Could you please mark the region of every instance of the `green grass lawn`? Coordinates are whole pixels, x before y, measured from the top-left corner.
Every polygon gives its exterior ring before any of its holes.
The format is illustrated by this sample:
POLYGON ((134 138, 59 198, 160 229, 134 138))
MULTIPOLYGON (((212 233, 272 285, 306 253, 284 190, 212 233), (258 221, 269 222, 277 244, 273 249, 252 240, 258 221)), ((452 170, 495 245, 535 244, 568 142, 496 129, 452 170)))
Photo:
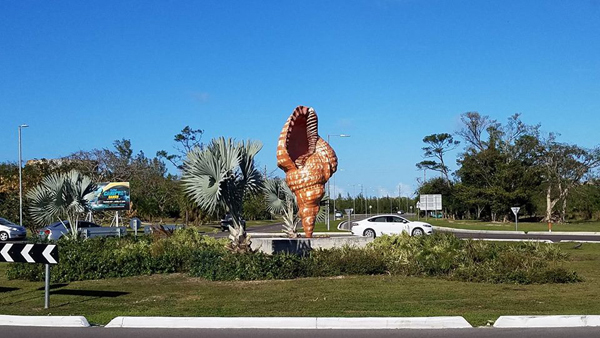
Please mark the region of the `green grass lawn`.
POLYGON ((569 267, 576 270, 584 279, 582 283, 562 285, 522 285, 457 282, 433 278, 387 276, 356 276, 275 281, 235 282, 212 282, 182 274, 170 274, 75 282, 64 285, 54 285, 50 299, 50 310, 44 310, 43 282, 8 281, 4 275, 9 263, 0 263, 0 314, 35 315, 84 315, 92 323, 105 324, 116 316, 438 316, 462 315, 473 325, 484 325, 502 315, 600 314, 600 303, 597 298, 600 287, 600 245, 586 243, 579 249, 573 249, 573 244, 559 244, 571 255, 569 267))
MULTIPOLYGON (((338 224, 344 220, 331 220, 330 223, 330 229, 328 230, 325 222, 321 222, 315 223, 315 226, 313 232, 339 232, 341 231, 337 229, 338 224)), ((301 224, 298 225, 298 230, 299 232, 303 232, 301 224)))
MULTIPOLYGON (((454 221, 450 220, 436 219, 430 218, 426 221, 435 226, 475 230, 492 230, 515 231, 515 223, 497 223, 477 221, 459 220, 454 221)), ((558 224, 552 224, 552 232, 600 232, 600 222, 572 222, 574 223, 558 224)), ((518 222, 518 231, 548 231, 548 224, 537 222, 533 223, 529 222, 518 222)), ((422 217, 420 221, 425 221, 422 217)))

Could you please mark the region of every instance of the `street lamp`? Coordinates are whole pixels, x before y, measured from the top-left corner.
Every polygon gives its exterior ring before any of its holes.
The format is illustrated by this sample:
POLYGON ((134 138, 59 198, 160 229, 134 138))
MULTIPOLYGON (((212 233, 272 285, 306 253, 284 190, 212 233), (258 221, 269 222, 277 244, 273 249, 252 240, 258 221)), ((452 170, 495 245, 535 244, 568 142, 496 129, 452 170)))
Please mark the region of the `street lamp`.
POLYGON ((355 191, 356 184, 352 184, 353 190, 353 212, 352 210, 353 215, 353 219, 355 219, 356 211, 356 189, 355 191))
POLYGON ((23 210, 22 195, 22 155, 21 138, 22 128, 25 128, 29 126, 26 124, 22 124, 18 126, 18 136, 19 140, 18 144, 19 156, 19 190, 20 212, 20 221, 19 225, 23 227, 23 213, 22 208, 23 210))
POLYGON ((361 195, 365 200, 365 214, 367 214, 367 203, 364 193, 363 195, 363 190, 364 186, 362 184, 358 184, 359 187, 360 185, 361 191, 361 195))
MULTIPOLYGON (((327 189, 329 195, 329 199, 327 205, 327 229, 329 232, 330 228, 330 205, 331 197, 330 180, 328 180, 328 184, 327 189)), ((331 136, 336 137, 350 137, 350 135, 344 134, 328 134, 327 137, 327 143, 330 144, 330 138, 331 136)))

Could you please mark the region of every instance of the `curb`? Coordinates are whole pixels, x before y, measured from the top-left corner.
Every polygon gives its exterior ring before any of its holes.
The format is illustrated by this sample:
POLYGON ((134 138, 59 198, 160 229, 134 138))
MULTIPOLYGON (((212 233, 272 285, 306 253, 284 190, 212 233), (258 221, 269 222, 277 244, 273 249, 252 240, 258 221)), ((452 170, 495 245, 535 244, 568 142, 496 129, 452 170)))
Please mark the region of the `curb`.
POLYGON ((4 315, 0 315, 0 326, 15 326, 48 327, 89 327, 90 325, 85 317, 81 316, 22 316, 4 315))
POLYGON ((563 231, 559 232, 555 231, 554 232, 540 231, 531 231, 527 232, 521 231, 515 231, 493 230, 477 230, 454 228, 444 227, 438 226, 434 226, 434 232, 437 228, 438 231, 450 232, 467 233, 494 234, 508 234, 531 235, 546 235, 579 236, 600 236, 600 232, 567 232, 563 231))
POLYGON ((551 316, 500 316, 496 321, 493 326, 499 328, 538 328, 561 327, 596 327, 600 326, 600 315, 553 315, 551 316))
MULTIPOLYGON (((275 232, 271 233, 267 232, 247 232, 247 234, 252 236, 253 237, 259 237, 263 236, 272 237, 276 237, 287 238, 287 235, 281 232, 275 232)), ((348 236, 353 234, 349 231, 345 231, 343 232, 315 232, 314 231, 313 236, 348 236)), ((300 235, 304 235, 306 233, 302 232, 297 233, 300 235)))
POLYGON ((380 317, 346 318, 333 317, 329 318, 303 317, 174 317, 117 317, 104 327, 109 328, 192 328, 215 329, 236 329, 240 328, 249 329, 435 329, 458 328, 473 328, 462 316, 449 316, 447 317, 380 317))
POLYGON ((446 227, 434 226, 434 231, 450 232, 465 233, 491 234, 515 234, 526 235, 526 233, 522 231, 514 231, 492 230, 472 230, 468 229, 450 228, 446 227))

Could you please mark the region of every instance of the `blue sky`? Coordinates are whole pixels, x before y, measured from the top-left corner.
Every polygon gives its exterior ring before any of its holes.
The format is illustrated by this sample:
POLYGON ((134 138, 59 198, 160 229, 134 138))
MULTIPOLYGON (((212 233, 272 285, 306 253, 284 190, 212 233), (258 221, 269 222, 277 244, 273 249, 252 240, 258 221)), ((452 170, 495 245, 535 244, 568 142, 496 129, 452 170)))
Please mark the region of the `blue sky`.
POLYGON ((415 190, 423 136, 459 130, 460 113, 474 110, 504 122, 511 114, 521 113, 524 121, 531 124, 541 123, 544 131, 560 132, 560 140, 591 148, 600 143, 600 1, 417 1, 368 0, 362 1, 0 1, 0 161, 17 161, 17 126, 23 122, 32 126, 23 133, 23 159, 60 157, 79 150, 110 147, 114 139, 130 138, 134 148, 153 156, 158 149, 173 150, 172 136, 186 125, 205 130, 204 141, 220 136, 261 140, 264 144, 257 161, 270 172, 276 170, 275 151, 277 139, 285 120, 297 105, 313 106, 319 115, 320 135, 351 134, 351 138, 331 138, 342 168, 335 177, 338 192, 351 192, 361 183, 371 195, 397 194, 400 183, 403 196, 415 190))

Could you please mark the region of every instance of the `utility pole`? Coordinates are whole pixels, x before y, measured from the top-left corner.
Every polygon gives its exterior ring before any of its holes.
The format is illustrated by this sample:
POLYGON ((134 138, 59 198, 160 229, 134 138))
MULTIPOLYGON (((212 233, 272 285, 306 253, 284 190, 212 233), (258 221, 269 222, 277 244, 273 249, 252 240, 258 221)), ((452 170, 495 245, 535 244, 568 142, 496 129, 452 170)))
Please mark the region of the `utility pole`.
POLYGON ((22 191, 22 151, 21 140, 22 128, 25 128, 29 126, 26 124, 22 124, 18 126, 18 135, 19 141, 18 139, 19 161, 19 191, 20 213, 20 220, 19 225, 23 227, 23 212, 22 191))

